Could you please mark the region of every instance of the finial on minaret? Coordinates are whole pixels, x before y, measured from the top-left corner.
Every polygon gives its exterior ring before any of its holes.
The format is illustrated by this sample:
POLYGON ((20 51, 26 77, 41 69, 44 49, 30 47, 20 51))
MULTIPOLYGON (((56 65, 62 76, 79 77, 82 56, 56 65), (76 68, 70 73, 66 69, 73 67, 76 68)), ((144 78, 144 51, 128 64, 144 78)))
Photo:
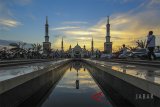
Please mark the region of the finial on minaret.
MULTIPOLYGON (((106 37, 108 37, 110 37, 110 26, 109 21, 109 16, 107 16, 108 18, 107 18, 106 31, 106 37)), ((107 38, 106 39, 107 42, 107 38)), ((110 39, 111 38, 109 38, 109 39, 110 39)))
POLYGON ((48 24, 48 16, 46 16, 46 24, 48 24))
POLYGON ((106 17, 108 17, 107 22, 108 25, 109 23, 109 16, 106 17))
POLYGON ((49 42, 49 28, 48 21, 48 17, 46 15, 46 19, 45 30, 45 42, 49 42))

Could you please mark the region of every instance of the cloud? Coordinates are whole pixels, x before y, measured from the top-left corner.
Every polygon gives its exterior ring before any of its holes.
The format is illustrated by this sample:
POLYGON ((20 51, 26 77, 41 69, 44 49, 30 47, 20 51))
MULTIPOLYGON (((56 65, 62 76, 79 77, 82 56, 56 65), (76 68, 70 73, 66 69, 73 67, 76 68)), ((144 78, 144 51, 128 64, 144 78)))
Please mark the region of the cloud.
POLYGON ((80 21, 66 21, 61 24, 88 24, 88 22, 80 21))
POLYGON ((84 35, 82 36, 89 35, 90 35, 90 32, 82 30, 72 30, 68 31, 63 32, 68 35, 75 35, 79 36, 84 35))
POLYGON ((77 29, 81 27, 73 26, 65 26, 63 27, 51 28, 51 30, 66 30, 73 29, 77 29))
MULTIPOLYGON (((148 33, 148 31, 153 30, 156 36, 160 34, 160 20, 159 22, 160 14, 159 9, 155 8, 148 8, 148 6, 150 3, 151 2, 146 2, 149 3, 144 5, 140 4, 137 8, 132 10, 125 13, 120 13, 112 14, 111 17, 111 39, 113 42, 113 46, 114 48, 120 46, 124 43, 130 45, 130 46, 134 46, 135 44, 135 40, 142 39, 146 39, 146 37, 148 33)), ((107 24, 107 16, 106 18, 102 18, 98 23, 90 28, 92 31, 96 31, 96 33, 95 34, 99 36, 104 36, 106 32, 105 27, 106 22, 107 24)), ((160 44, 158 41, 160 40, 159 36, 157 36, 157 45, 160 45, 160 44)), ((103 45, 102 42, 101 45, 103 45)))
MULTIPOLYGON (((113 43, 113 47, 114 49, 118 48, 124 44, 132 46, 136 46, 135 41, 138 40, 145 40, 148 33, 148 31, 153 30, 155 35, 156 35, 156 41, 157 45, 160 45, 159 40, 160 42, 160 20, 159 22, 160 16, 160 0, 148 0, 140 4, 135 8, 124 13, 118 13, 112 14, 110 18, 111 30, 111 40, 113 43)), ((90 27, 83 29, 85 28, 81 27, 83 25, 79 25, 80 28, 76 29, 67 29, 64 31, 63 29, 58 31, 64 32, 63 33, 68 39, 67 41, 66 39, 66 44, 70 43, 71 42, 76 45, 76 41, 79 41, 80 44, 87 44, 88 49, 90 49, 90 38, 93 36, 95 44, 95 48, 99 48, 99 49, 103 50, 104 46, 105 39, 106 33, 106 29, 107 17, 104 17, 92 26, 88 26, 90 27), (71 41, 68 40, 71 39, 71 41)), ((68 24, 69 24, 69 22, 65 23, 68 24)), ((128 2, 126 1, 124 0, 124 2, 128 2)))
POLYGON ((6 0, 0 0, 0 14, 1 12, 0 17, 0 29, 3 30, 9 30, 11 28, 16 27, 20 25, 22 25, 20 21, 17 21, 17 18, 16 18, 14 13, 11 11, 10 6, 11 5, 15 2, 25 2, 25 3, 30 1, 28 0, 10 0, 12 1, 6 0))
POLYGON ((0 19, 0 26, 13 27, 18 27, 16 26, 21 25, 21 23, 15 20, 7 19, 0 19))
POLYGON ((160 4, 160 0, 150 0, 150 1, 148 5, 153 5, 151 6, 155 5, 160 4))
POLYGON ((111 2, 117 2, 122 4, 134 1, 135 0, 106 0, 104 1, 111 2))
POLYGON ((13 2, 19 5, 27 5, 31 3, 33 1, 31 0, 13 0, 13 2))
POLYGON ((4 1, 6 0, 2 1, 4 0, 0 0, 0 18, 4 17, 2 18, 9 17, 13 17, 13 13, 11 11, 8 7, 7 3, 4 1))

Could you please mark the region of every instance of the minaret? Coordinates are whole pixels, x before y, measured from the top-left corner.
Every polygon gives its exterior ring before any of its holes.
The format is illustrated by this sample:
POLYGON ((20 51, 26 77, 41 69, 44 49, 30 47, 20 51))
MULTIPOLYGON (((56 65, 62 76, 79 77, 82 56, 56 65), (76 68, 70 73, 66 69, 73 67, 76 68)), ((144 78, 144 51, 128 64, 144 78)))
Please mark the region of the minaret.
POLYGON ((46 16, 45 30, 45 42, 43 42, 43 53, 48 54, 50 53, 51 49, 51 43, 49 41, 49 28, 48 21, 48 17, 46 16))
POLYGON ((46 15, 46 19, 45 30, 45 42, 49 42, 49 33, 48 35, 49 31, 48 18, 46 15))
POLYGON ((104 44, 104 52, 108 54, 111 54, 112 52, 112 42, 110 42, 110 29, 109 16, 107 16, 107 20, 106 29, 106 42, 104 44))
POLYGON ((70 44, 69 50, 71 50, 71 46, 70 44))
POLYGON ((91 53, 93 56, 94 49, 94 45, 93 38, 92 36, 91 47, 91 53))
POLYGON ((110 42, 110 25, 109 20, 109 16, 108 16, 106 28, 106 42, 110 42))
POLYGON ((61 46, 61 50, 64 51, 63 42, 63 38, 62 36, 61 46))
POLYGON ((84 50, 86 50, 86 46, 84 44, 84 50))

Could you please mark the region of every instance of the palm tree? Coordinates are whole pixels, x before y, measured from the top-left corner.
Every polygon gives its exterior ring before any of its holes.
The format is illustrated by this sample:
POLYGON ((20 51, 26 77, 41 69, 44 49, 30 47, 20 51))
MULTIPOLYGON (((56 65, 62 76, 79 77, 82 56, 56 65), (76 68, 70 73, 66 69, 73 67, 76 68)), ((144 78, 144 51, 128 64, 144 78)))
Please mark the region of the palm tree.
POLYGON ((136 43, 137 43, 137 47, 144 48, 145 48, 146 44, 146 40, 142 41, 144 40, 137 40, 136 43))
POLYGON ((32 49, 37 52, 40 52, 42 49, 42 45, 37 43, 38 44, 33 43, 35 44, 32 44, 32 49))
POLYGON ((32 50, 34 51, 36 58, 39 58, 40 56, 40 52, 42 49, 42 45, 37 43, 38 44, 33 43, 35 44, 32 44, 32 50))
POLYGON ((10 49, 14 52, 14 53, 17 58, 24 57, 25 54, 22 53, 26 53, 26 50, 24 50, 24 46, 27 44, 23 42, 19 42, 17 43, 10 43, 9 45, 15 48, 10 49), (20 53, 24 55, 22 55, 20 57, 20 53))
POLYGON ((19 48, 23 49, 26 44, 27 43, 21 42, 17 42, 19 43, 10 43, 9 45, 14 47, 18 49, 21 49, 19 48))
POLYGON ((159 51, 160 50, 160 46, 157 46, 157 50, 159 51))
POLYGON ((137 50, 137 47, 129 47, 130 52, 131 51, 133 51, 137 50))

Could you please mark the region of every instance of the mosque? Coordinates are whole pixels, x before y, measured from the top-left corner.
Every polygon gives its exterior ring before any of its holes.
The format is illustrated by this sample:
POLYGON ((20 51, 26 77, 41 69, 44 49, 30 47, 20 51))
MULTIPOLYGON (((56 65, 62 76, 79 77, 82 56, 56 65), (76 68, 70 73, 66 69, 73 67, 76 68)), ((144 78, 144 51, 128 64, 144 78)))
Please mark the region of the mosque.
MULTIPOLYGON (((92 56, 97 52, 94 49, 94 42, 92 37, 91 46, 91 51, 89 51, 87 50, 85 45, 84 44, 83 49, 77 42, 77 45, 72 48, 71 44, 69 48, 65 53, 64 49, 64 42, 62 37, 61 46, 61 51, 58 51, 58 52, 62 57, 65 54, 67 54, 69 57, 74 58, 82 58, 92 56)), ((45 32, 45 42, 43 42, 43 53, 45 54, 49 54, 51 51, 51 43, 49 41, 48 28, 49 30, 48 20, 46 16, 45 32)), ((108 18, 106 28, 106 42, 104 44, 104 52, 108 54, 112 53, 112 42, 110 42, 110 31, 109 16, 108 18)))
POLYGON ((77 42, 77 45, 73 48, 71 48, 71 45, 68 51, 68 55, 69 54, 71 58, 78 58, 87 57, 88 56, 88 52, 85 47, 85 46, 84 44, 84 48, 81 48, 77 42))
POLYGON ((82 58, 90 56, 90 51, 87 50, 85 44, 83 48, 81 48, 81 47, 77 42, 77 45, 73 48, 72 49, 71 44, 67 52, 70 57, 73 58, 82 58))

